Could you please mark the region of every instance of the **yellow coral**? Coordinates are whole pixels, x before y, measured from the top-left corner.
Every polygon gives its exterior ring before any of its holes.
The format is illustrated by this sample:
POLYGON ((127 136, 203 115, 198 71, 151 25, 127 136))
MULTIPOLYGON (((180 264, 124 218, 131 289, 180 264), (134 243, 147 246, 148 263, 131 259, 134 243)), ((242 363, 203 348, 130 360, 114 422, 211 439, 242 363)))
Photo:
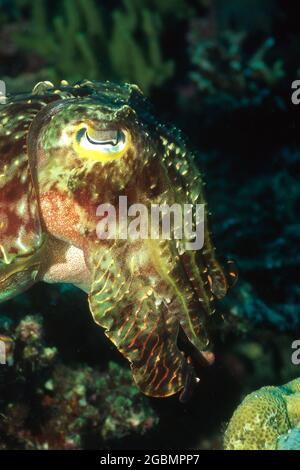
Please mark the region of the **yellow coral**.
POLYGON ((268 386, 261 389, 248 395, 234 413, 230 421, 224 436, 224 449, 229 450, 265 450, 276 449, 278 437, 287 433, 290 429, 299 425, 300 421, 300 378, 280 387, 268 386))

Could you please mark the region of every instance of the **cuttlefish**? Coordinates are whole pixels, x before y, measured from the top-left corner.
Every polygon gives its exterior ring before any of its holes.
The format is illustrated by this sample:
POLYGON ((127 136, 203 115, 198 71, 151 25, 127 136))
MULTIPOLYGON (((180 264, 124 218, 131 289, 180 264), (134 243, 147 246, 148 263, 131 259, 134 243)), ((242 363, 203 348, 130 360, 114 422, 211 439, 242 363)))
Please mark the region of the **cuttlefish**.
POLYGON ((225 296, 227 289, 227 279, 216 257, 207 222, 208 213, 203 193, 202 177, 195 163, 196 156, 188 149, 182 135, 177 129, 158 120, 148 101, 136 85, 93 82, 86 80, 72 86, 63 80, 58 88, 49 82, 39 82, 31 92, 8 97, 5 104, 0 105, 0 297, 2 302, 17 295, 39 281, 71 283, 88 293, 89 308, 96 323, 104 329, 106 335, 130 363, 134 380, 144 394, 156 397, 166 397, 178 392, 185 393, 188 384, 197 380, 191 357, 183 348, 186 343, 209 365, 214 358, 207 332, 207 324, 214 309, 214 301, 225 296), (152 204, 204 204, 204 244, 201 250, 187 250, 176 237, 155 238, 106 238, 97 236, 98 212, 99 204, 108 203, 118 209, 120 196, 126 196, 128 204, 140 203, 147 207, 152 204), (179 336, 183 338, 182 347, 178 344, 179 336))

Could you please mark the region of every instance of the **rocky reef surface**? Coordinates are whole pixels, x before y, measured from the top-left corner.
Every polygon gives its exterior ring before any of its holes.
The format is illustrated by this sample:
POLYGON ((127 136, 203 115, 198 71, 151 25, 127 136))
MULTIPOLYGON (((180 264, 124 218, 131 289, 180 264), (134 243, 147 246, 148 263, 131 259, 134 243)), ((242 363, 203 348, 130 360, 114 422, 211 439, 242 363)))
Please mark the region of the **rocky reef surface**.
POLYGON ((158 416, 134 384, 130 370, 112 361, 108 362, 104 371, 80 362, 69 364, 62 361, 59 354, 59 348, 47 345, 44 336, 43 316, 37 315, 27 315, 15 326, 8 320, 3 324, 1 339, 6 345, 6 365, 1 367, 0 430, 0 449, 82 449, 90 442, 94 441, 96 447, 106 446, 110 440, 118 440, 129 435, 142 435, 155 428, 158 422, 158 416))

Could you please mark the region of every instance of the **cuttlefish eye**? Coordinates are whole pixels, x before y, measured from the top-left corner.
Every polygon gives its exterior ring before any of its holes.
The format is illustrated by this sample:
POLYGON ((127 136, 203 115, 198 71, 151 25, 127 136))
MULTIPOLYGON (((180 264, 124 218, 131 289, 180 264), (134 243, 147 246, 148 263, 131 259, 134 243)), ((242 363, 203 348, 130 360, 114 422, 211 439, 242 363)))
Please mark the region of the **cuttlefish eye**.
POLYGON ((74 147, 76 151, 80 156, 104 162, 118 159, 123 156, 128 148, 130 141, 130 135, 128 131, 123 129, 111 130, 107 129, 103 130, 95 129, 89 126, 80 126, 80 128, 76 131, 74 143, 74 147))

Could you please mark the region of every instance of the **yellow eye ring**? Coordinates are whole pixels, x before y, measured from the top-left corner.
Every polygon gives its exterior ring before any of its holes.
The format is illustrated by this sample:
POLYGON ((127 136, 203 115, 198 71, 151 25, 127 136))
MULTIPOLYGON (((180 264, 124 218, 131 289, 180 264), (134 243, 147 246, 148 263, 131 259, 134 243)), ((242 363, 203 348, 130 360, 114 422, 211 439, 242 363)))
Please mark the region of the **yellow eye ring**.
POLYGON ((130 134, 126 129, 112 130, 95 130, 90 126, 81 124, 76 129, 74 134, 73 147, 80 157, 86 158, 102 162, 107 162, 120 159, 125 154, 129 147, 131 140, 130 134))

